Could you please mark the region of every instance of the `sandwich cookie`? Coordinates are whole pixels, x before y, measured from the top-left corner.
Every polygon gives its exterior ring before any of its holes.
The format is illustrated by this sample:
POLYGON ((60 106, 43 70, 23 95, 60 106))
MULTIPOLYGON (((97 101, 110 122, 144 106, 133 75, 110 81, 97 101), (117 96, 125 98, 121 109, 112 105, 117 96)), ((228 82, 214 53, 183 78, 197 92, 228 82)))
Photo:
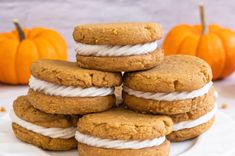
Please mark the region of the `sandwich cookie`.
POLYGON ((45 113, 34 108, 28 101, 26 96, 22 96, 17 98, 14 102, 13 106, 13 110, 9 113, 12 120, 12 127, 16 137, 23 141, 34 145, 44 149, 51 150, 56 150, 60 151, 73 149, 77 147, 77 142, 75 138, 74 138, 76 130, 76 125, 78 118, 77 116, 54 115, 45 113))
POLYGON ((83 114, 102 111, 106 110, 110 108, 115 104, 114 87, 121 85, 122 81, 121 73, 114 73, 91 70, 79 68, 75 63, 62 61, 48 60, 39 60, 31 64, 31 77, 29 81, 29 85, 28 98, 31 104, 36 108, 48 113, 55 114, 83 114))
POLYGON ((162 49, 158 47, 158 41, 162 36, 162 29, 160 25, 155 23, 115 23, 111 24, 94 24, 80 25, 75 27, 73 34, 74 39, 77 43, 75 50, 77 54, 77 62, 79 66, 84 68, 101 70, 106 71, 131 71, 144 70, 152 68, 162 62, 164 55, 162 49))
POLYGON ((185 113, 195 109, 198 107, 202 107, 206 105, 205 101, 209 98, 214 98, 214 92, 212 80, 212 74, 210 66, 206 62, 199 58, 193 56, 181 55, 174 55, 170 56, 166 56, 163 63, 154 68, 147 71, 144 71, 125 73, 124 78, 123 96, 124 102, 129 108, 142 112, 166 114, 170 115, 174 114, 185 113))
POLYGON ((207 103, 208 104, 202 107, 199 107, 196 109, 186 113, 183 113, 169 116, 172 118, 172 119, 174 123, 173 127, 173 131, 171 134, 167 135, 168 140, 175 142, 178 141, 182 141, 186 140, 191 139, 200 135, 206 131, 213 125, 215 117, 217 110, 217 106, 215 103, 215 99, 210 99, 206 101, 207 103))
POLYGON ((77 131, 75 136, 78 142, 78 148, 79 156, 128 156, 132 155, 139 156, 147 155, 158 156, 168 156, 169 152, 170 143, 166 140, 165 136, 172 131, 172 121, 170 117, 164 116, 141 114, 133 112, 132 111, 120 108, 114 108, 114 109, 104 112, 86 115, 79 119, 77 131))

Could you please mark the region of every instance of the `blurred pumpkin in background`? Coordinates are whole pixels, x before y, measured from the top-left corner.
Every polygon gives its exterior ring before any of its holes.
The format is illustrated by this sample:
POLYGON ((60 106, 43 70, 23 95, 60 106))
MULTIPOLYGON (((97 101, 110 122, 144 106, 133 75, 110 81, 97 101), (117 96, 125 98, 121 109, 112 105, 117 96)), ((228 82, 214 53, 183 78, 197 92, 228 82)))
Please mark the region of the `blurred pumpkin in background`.
POLYGON ((167 35, 163 43, 163 48, 166 55, 175 54, 183 54, 194 55, 203 59, 209 63, 212 69, 213 73, 213 80, 224 78, 232 73, 235 69, 235 32, 229 29, 221 27, 218 25, 207 25, 205 19, 204 12, 204 8, 202 4, 200 7, 201 25, 190 25, 184 24, 175 26, 167 35))
POLYGON ((12 22, 14 22, 16 29, 11 32, 5 33, 0 33, 0 82, 10 84, 27 84, 30 76, 30 71, 29 71, 31 63, 36 60, 40 58, 67 60, 67 46, 62 36, 57 32, 53 30, 39 27, 30 29, 22 29, 16 19, 12 22))

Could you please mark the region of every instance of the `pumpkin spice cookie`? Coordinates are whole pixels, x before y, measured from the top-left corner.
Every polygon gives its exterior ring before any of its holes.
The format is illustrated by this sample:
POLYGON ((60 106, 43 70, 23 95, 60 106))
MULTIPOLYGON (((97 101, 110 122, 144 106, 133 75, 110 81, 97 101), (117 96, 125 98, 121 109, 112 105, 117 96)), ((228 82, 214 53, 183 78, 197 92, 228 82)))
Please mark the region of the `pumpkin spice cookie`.
POLYGON ((95 24, 79 25, 75 27, 73 34, 74 39, 77 43, 77 47, 75 50, 77 53, 77 62, 80 67, 91 69, 96 69, 106 71, 132 71, 149 69, 161 63, 163 59, 164 55, 162 49, 158 47, 157 41, 162 37, 162 29, 160 25, 155 23, 114 23, 112 24, 95 24))
POLYGON ((48 150, 56 150, 60 151, 73 149, 77 147, 77 142, 75 138, 74 138, 76 130, 76 125, 78 118, 77 116, 56 115, 48 114, 34 108, 29 102, 26 96, 22 96, 17 98, 14 102, 13 106, 13 110, 9 113, 12 120, 12 127, 16 137, 23 141, 48 150))
POLYGON ((212 80, 212 74, 210 66, 204 61, 199 58, 193 56, 181 55, 175 55, 170 56, 166 56, 162 64, 152 69, 145 71, 133 72, 125 73, 124 78, 123 96, 124 102, 129 108, 142 112, 152 113, 157 114, 166 114, 170 115, 189 112, 199 107, 206 106, 208 102, 212 103, 211 102, 214 97, 214 90, 212 80))
POLYGON ((98 112, 106 110, 110 108, 115 104, 114 87, 121 85, 122 81, 121 73, 114 73, 91 70, 79 68, 75 63, 62 61, 48 60, 39 60, 31 64, 31 77, 29 83, 30 88, 28 92, 28 98, 31 104, 36 108, 48 113, 55 114, 85 114, 94 112, 98 112))
POLYGON ((171 133, 173 123, 170 117, 164 116, 141 114, 129 110, 118 108, 114 108, 114 109, 104 112, 86 115, 79 119, 77 131, 75 136, 78 142, 78 151, 80 156, 128 156, 132 155, 139 156, 147 155, 160 156, 168 156, 170 143, 164 138, 167 134, 171 133))

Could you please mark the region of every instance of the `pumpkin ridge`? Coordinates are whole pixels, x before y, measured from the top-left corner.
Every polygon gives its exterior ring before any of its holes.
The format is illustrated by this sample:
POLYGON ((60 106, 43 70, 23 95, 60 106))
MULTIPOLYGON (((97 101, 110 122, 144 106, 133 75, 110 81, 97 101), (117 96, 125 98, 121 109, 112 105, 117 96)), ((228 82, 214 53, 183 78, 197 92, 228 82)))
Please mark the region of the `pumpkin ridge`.
POLYGON ((201 41, 202 35, 200 35, 198 44, 197 45, 196 51, 195 52, 195 56, 198 56, 199 50, 199 46, 201 43, 201 41))
POLYGON ((52 31, 48 29, 41 34, 43 36, 44 36, 55 49, 58 55, 59 56, 61 57, 59 58, 64 60, 65 58, 67 61, 67 55, 66 57, 63 51, 67 51, 67 49, 62 50, 61 48, 56 45, 60 43, 60 46, 63 45, 65 45, 67 48, 67 44, 65 40, 63 40, 60 38, 57 39, 57 42, 55 42, 51 39, 56 36, 60 36, 60 34, 58 32, 52 31), (48 35, 46 34, 47 32, 48 34, 48 35), (50 32, 50 36, 49 34, 50 32))
POLYGON ((49 39, 45 37, 44 39, 50 44, 51 44, 51 45, 55 50, 55 54, 61 57, 62 57, 56 47, 54 43, 52 43, 49 39))
POLYGON ((14 59, 14 64, 15 68, 14 66, 16 80, 18 83, 19 79, 19 74, 17 70, 16 71, 17 62, 17 58, 19 54, 19 49, 21 42, 22 41, 19 41, 19 45, 18 43, 16 50, 17 48, 14 59))
MULTIPOLYGON (((218 37, 219 35, 219 39, 220 38, 224 49, 225 55, 224 54, 225 60, 229 60, 227 59, 229 59, 228 52, 229 50, 227 46, 223 46, 226 45, 226 41, 225 43, 223 38, 225 37, 222 37, 221 33, 220 35, 220 31, 221 31, 225 30, 223 29, 224 28, 220 29, 213 33, 215 33, 218 37)), ((224 64, 222 72, 220 73, 220 77, 218 78, 223 78, 224 74, 225 75, 224 71, 225 72, 227 67, 226 66, 226 61, 224 63, 224 64)), ((229 28, 228 31, 231 31, 229 28)))
MULTIPOLYGON (((177 54, 181 53, 180 52, 181 47, 182 45, 189 35, 192 35, 188 33, 188 35, 187 33, 181 41, 177 48, 176 53, 177 54)), ((191 30, 192 29, 188 29, 190 33, 191 32, 193 34, 191 30)))
MULTIPOLYGON (((213 32, 214 35, 218 37, 218 38, 222 44, 221 44, 223 48, 224 56, 224 60, 225 60, 227 59, 226 51, 227 51, 224 45, 223 41, 220 36, 221 35, 216 34, 218 33, 213 32)), ((218 75, 219 75, 218 77, 220 80, 220 76, 223 72, 225 68, 225 61, 223 63, 223 65, 222 69, 218 75)), ((222 63, 222 62, 221 61, 221 63, 222 63)))
POLYGON ((34 27, 36 28, 33 28, 30 32, 28 36, 31 38, 29 39, 34 39, 40 37, 44 30, 48 30, 47 29, 39 27, 34 27), (37 30, 37 32, 35 36, 32 36, 32 33, 37 30))
POLYGON ((36 43, 35 43, 34 39, 31 39, 34 44, 36 49, 38 53, 39 58, 42 58, 42 56, 40 52, 39 53, 39 48, 38 48, 36 43))

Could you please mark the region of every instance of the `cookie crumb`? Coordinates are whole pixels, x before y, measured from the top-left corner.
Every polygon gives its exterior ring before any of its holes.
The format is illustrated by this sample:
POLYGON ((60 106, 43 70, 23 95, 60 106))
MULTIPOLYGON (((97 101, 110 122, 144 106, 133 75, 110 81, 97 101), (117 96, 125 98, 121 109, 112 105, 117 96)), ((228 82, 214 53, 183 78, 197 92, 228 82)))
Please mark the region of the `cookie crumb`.
POLYGON ((221 105, 221 109, 227 109, 228 108, 228 104, 224 103, 222 104, 221 105))
POLYGON ((117 35, 118 34, 118 30, 117 29, 113 29, 113 34, 117 35))
POLYGON ((0 106, 0 112, 6 112, 6 108, 2 106, 0 106))

